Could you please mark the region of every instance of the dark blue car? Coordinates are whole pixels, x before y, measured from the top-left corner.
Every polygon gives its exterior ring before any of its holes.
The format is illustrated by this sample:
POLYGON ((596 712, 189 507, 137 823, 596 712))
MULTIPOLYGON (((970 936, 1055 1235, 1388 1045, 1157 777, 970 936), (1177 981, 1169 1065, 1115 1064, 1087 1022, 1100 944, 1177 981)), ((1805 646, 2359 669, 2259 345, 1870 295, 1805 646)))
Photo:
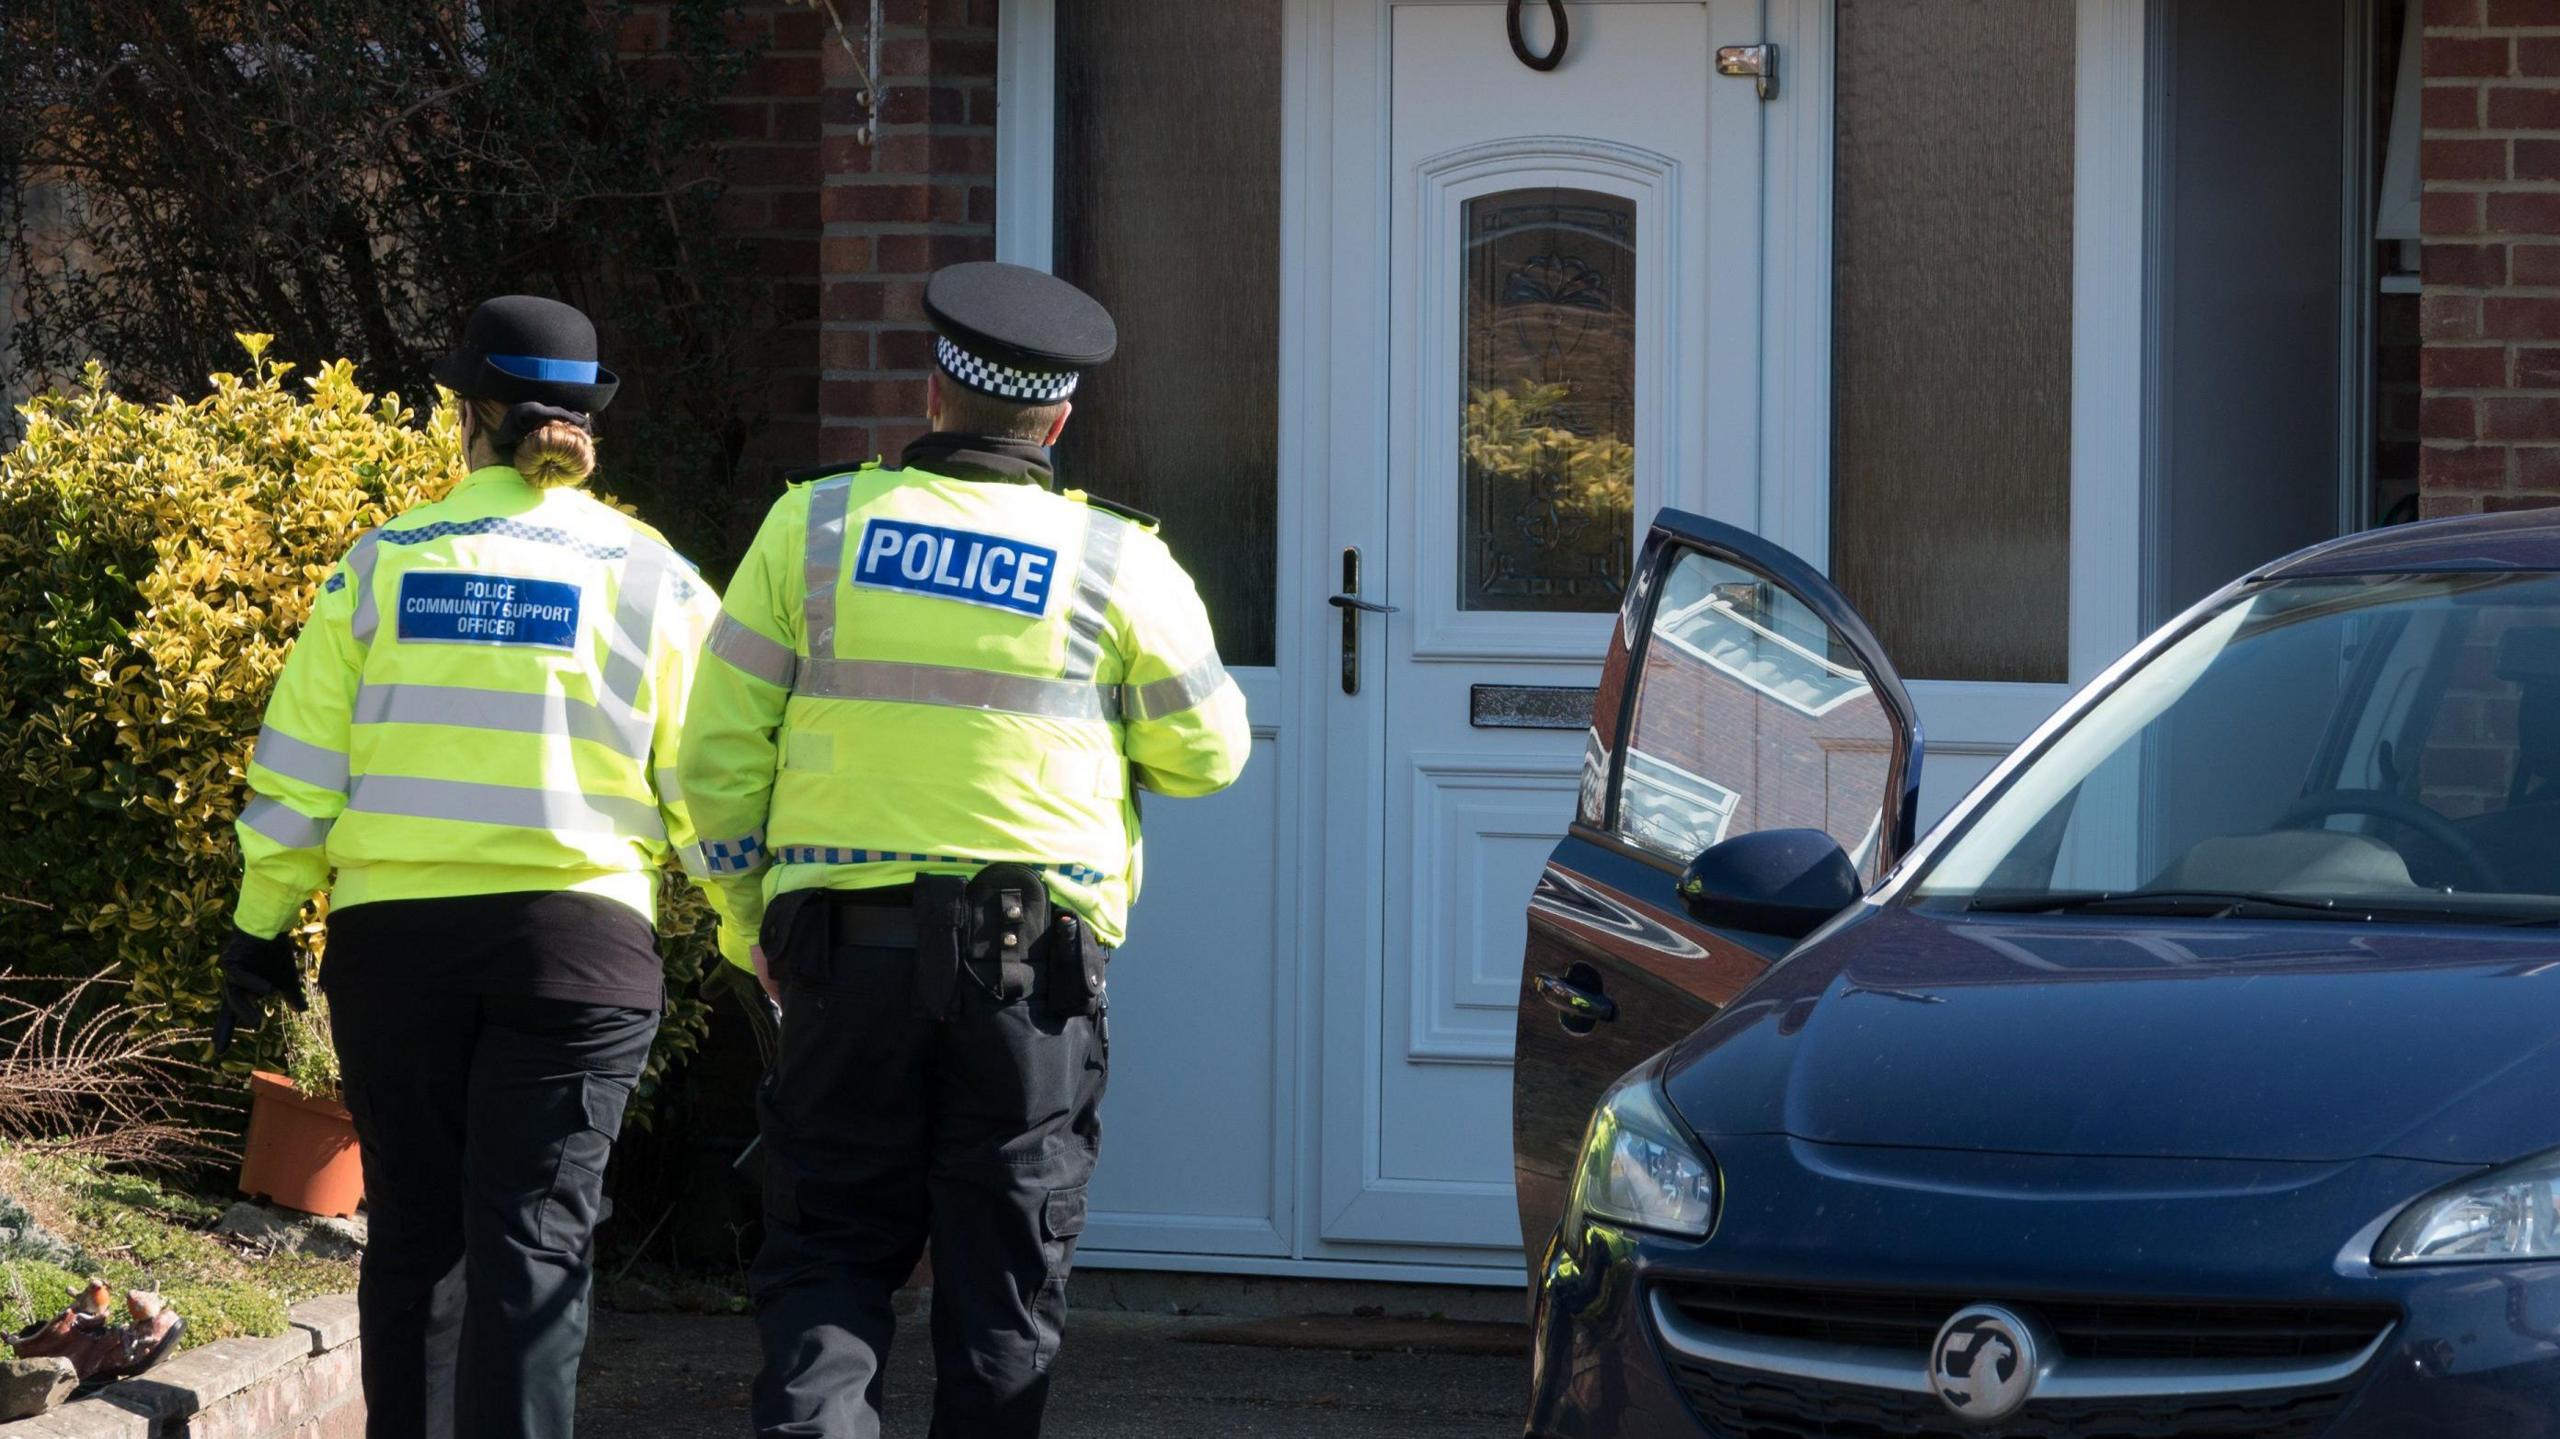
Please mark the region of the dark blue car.
POLYGON ((1811 1439, 2003 1435, 2082 1439, 2389 1439, 2560 1434, 2560 512, 2427 523, 2345 539, 2274 564, 2195 607, 2094 681, 1915 844, 1920 743, 1910 701, 1865 625, 1822 577, 1759 539, 1687 514, 1658 519, 1610 649, 1575 821, 1534 896, 1519 1034, 1515 1142, 1536 1329, 1529 1434, 1811 1439))

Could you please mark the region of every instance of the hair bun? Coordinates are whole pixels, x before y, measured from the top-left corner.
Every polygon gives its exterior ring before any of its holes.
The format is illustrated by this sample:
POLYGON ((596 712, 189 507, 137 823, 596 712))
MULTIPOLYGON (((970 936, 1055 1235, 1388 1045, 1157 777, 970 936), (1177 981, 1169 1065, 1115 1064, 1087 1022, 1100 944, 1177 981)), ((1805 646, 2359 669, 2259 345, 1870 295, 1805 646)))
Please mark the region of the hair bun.
POLYGON ((514 466, 527 482, 540 489, 582 484, 597 467, 594 437, 584 426, 565 420, 555 420, 545 423, 517 443, 512 451, 514 466))

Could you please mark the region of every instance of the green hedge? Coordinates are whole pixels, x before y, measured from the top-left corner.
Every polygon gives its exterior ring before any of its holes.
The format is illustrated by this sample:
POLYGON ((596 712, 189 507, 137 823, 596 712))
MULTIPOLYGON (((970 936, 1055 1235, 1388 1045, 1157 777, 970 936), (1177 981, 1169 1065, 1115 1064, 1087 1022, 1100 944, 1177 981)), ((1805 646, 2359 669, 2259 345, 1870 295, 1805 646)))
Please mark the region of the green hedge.
MULTIPOLYGON (((204 399, 142 406, 119 397, 94 364, 78 390, 39 398, 22 413, 25 436, 0 462, 0 849, 0 969, 68 979, 112 967, 131 983, 131 1000, 182 1026, 208 1025, 217 999, 214 956, 226 934, 239 871, 232 823, 248 797, 245 768, 273 682, 324 578, 359 533, 448 490, 460 473, 456 419, 440 408, 421 425, 396 396, 365 394, 344 361, 288 386, 289 366, 264 359, 267 337, 248 336, 248 373, 215 375, 204 399)), ((696 1047, 709 1019, 699 986, 711 953, 708 907, 671 876, 664 929, 674 1007, 653 1056, 643 1100, 670 1061, 696 1047)), ((269 1024, 232 1064, 276 1065, 281 1026, 269 1024)), ((317 923, 302 932, 316 959, 317 923)))

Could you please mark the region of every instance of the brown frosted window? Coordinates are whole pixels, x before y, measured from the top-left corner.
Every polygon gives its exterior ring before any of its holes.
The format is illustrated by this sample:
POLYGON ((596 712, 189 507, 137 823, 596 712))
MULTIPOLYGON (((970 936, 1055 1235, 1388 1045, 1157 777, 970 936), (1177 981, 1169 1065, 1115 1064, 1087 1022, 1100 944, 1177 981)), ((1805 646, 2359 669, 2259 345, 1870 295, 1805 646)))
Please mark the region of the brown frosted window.
POLYGON ((2053 0, 1839 0, 1837 11, 1834 227, 1833 575, 1875 628, 1901 675, 1914 679, 2062 682, 2068 675, 2071 310, 2076 7, 2053 0))
POLYGON ((1166 540, 1199 585, 1227 664, 1274 664, 1282 27, 1280 0, 1071 0, 1056 7, 1055 272, 1095 293, 1115 314, 1123 340, 1116 359, 1085 377, 1057 457, 1061 481, 1160 515, 1166 540))

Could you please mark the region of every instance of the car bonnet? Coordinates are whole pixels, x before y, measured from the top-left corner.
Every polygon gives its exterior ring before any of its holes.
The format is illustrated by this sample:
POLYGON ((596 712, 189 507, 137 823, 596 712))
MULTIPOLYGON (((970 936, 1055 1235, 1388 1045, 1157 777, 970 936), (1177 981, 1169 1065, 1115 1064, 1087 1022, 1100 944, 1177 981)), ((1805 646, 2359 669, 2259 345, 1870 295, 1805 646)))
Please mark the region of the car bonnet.
POLYGON ((2560 932, 2460 926, 2109 917, 1974 916, 1874 907, 1791 956, 1668 1056, 1665 1083, 1674 1106, 1700 1134, 1780 1133, 1819 1143, 2096 1156, 2331 1161, 2378 1155, 2456 1163, 2494 1163, 2560 1145, 2560 1108, 2548 1101, 2560 1079, 2560 932))

